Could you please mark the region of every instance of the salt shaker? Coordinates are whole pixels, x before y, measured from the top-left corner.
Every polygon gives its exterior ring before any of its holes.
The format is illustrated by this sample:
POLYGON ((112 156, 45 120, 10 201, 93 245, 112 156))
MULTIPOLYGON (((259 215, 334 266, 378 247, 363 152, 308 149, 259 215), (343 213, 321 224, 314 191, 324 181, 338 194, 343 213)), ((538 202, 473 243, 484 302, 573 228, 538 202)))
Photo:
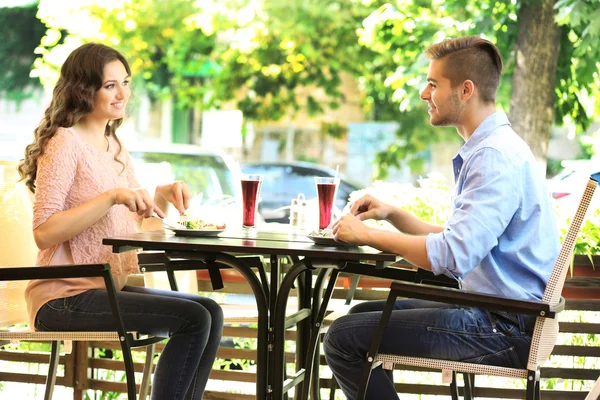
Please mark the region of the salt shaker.
POLYGON ((305 225, 305 219, 307 203, 304 194, 300 193, 295 199, 292 199, 290 209, 290 225, 298 228, 303 229, 305 225))

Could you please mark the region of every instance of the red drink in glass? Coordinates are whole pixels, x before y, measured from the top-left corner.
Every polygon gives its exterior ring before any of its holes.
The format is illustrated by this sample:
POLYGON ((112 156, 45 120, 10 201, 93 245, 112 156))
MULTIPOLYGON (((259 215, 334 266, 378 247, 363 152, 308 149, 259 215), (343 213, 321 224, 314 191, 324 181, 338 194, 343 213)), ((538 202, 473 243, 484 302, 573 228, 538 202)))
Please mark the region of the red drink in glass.
POLYGON ((253 227, 255 224, 255 217, 257 206, 257 202, 260 190, 260 186, 262 181, 262 175, 246 175, 241 179, 243 210, 243 227, 253 227))
POLYGON ((329 225, 331 221, 336 191, 339 182, 339 178, 329 178, 315 177, 315 181, 317 189, 317 194, 319 206, 319 229, 325 229, 329 225))

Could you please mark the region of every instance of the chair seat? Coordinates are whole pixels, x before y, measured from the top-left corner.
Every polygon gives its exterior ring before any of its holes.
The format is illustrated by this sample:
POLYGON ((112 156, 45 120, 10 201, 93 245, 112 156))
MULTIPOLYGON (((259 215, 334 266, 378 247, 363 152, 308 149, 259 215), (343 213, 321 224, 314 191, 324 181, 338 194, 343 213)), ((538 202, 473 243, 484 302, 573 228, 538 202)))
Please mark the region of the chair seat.
MULTIPOLYGON (((62 341, 66 340, 81 341, 103 340, 106 341, 119 341, 119 336, 117 332, 42 332, 22 331, 12 332, 2 331, 0 334, 0 340, 28 340, 35 341, 39 340, 44 341, 62 341)), ((136 333, 132 333, 135 338, 136 333)))
POLYGON ((401 356, 388 354, 378 354, 375 359, 375 362, 381 362, 387 370, 386 364, 398 364, 423 367, 440 370, 450 370, 452 371, 485 375, 502 376, 506 377, 526 379, 529 372, 525 369, 519 369, 478 364, 426 358, 401 356))

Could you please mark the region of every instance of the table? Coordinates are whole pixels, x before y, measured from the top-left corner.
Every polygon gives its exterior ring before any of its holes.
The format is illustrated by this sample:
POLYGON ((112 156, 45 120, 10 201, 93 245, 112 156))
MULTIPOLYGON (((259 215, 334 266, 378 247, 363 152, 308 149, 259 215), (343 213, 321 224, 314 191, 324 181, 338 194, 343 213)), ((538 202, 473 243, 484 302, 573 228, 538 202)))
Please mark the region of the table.
POLYGON ((115 253, 136 249, 164 251, 168 259, 196 260, 205 264, 209 271, 214 271, 223 266, 234 268, 242 274, 251 287, 257 303, 258 315, 256 394, 257 400, 266 399, 282 400, 291 388, 297 386, 296 398, 307 398, 318 341, 320 327, 339 272, 343 269, 357 273, 365 269, 378 270, 374 275, 386 277, 385 266, 398 260, 396 255, 382 252, 368 247, 348 247, 316 245, 305 235, 300 232, 281 230, 274 231, 257 229, 225 231, 214 237, 200 237, 178 236, 162 231, 139 233, 121 237, 105 238, 103 244, 112 246, 115 253), (297 372, 289 378, 285 378, 284 339, 285 330, 297 323, 297 372), (260 280, 240 255, 270 256, 270 278, 268 281, 265 270, 259 267, 260 280), (289 317, 285 314, 289 294, 297 278, 299 310, 289 317), (294 259, 292 267, 281 277, 281 256, 294 259), (320 270, 313 289, 312 272, 316 270, 320 270), (329 282, 325 294, 321 296, 328 276, 329 282), (366 265, 362 262, 372 262, 376 265, 366 265))

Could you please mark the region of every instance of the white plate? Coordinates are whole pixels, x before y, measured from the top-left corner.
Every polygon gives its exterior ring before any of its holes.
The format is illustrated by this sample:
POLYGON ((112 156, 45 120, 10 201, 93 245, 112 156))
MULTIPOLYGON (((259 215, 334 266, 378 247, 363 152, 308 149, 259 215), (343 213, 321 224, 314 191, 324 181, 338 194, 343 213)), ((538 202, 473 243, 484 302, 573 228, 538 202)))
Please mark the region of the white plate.
POLYGON ((165 226, 166 229, 173 231, 176 235, 183 236, 215 236, 220 233, 225 231, 225 229, 197 229, 177 228, 173 226, 165 226))
POLYGON ((345 242, 343 242, 335 241, 333 238, 314 235, 309 234, 308 237, 316 244, 328 246, 342 246, 346 247, 351 245, 345 242))

